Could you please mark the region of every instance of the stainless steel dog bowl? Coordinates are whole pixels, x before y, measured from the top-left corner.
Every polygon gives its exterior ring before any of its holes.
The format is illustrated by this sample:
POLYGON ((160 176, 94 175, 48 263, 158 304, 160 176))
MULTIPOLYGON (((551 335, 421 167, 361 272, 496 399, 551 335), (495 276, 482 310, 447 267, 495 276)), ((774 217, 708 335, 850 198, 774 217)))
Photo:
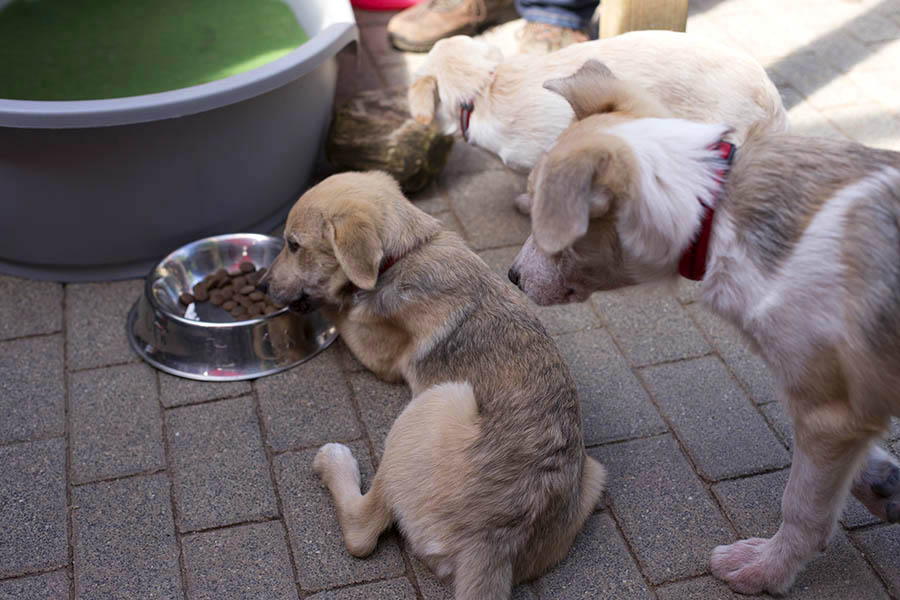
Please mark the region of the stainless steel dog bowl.
POLYGON ((249 260, 258 267, 269 266, 283 246, 283 240, 271 236, 252 234, 229 234, 201 239, 174 251, 160 262, 147 276, 143 293, 130 311, 127 322, 127 333, 133 349, 146 361, 165 372, 191 379, 213 381, 252 379, 287 369, 309 359, 332 343, 337 336, 336 329, 317 312, 302 315, 283 309, 267 316, 235 321, 228 312, 207 302, 184 306, 178 301, 181 292, 190 292, 193 285, 221 268, 234 273, 240 263, 249 260))

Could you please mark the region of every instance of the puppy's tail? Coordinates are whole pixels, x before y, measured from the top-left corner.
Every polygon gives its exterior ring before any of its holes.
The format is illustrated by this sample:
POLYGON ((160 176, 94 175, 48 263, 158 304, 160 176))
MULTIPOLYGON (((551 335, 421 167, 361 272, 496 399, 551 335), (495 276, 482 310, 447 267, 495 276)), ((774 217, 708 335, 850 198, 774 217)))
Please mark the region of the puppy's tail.
POLYGON ((775 86, 770 83, 768 93, 764 94, 758 101, 766 116, 755 122, 749 127, 743 140, 735 140, 738 144, 767 135, 790 133, 790 125, 786 110, 782 102, 780 94, 775 86))
POLYGON ((778 120, 777 114, 774 120, 768 119, 761 119, 751 124, 742 140, 737 138, 734 142, 739 146, 745 144, 749 141, 753 141, 771 135, 775 135, 787 133, 789 127, 785 116, 783 122, 778 120))

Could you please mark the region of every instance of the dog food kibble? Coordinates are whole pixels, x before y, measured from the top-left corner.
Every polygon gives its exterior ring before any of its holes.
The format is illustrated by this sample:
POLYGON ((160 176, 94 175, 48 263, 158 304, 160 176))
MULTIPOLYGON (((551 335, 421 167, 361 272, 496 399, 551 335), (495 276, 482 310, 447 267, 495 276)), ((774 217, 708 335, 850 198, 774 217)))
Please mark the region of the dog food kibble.
POLYGON ((256 284, 266 272, 266 268, 257 268, 252 262, 246 261, 239 264, 235 270, 230 273, 224 269, 220 269, 204 278, 193 286, 191 291, 180 294, 179 301, 186 306, 194 302, 200 303, 208 301, 214 306, 220 306, 237 320, 241 320, 275 313, 284 308, 256 288, 256 284))
POLYGON ((208 288, 202 284, 195 287, 193 291, 196 301, 201 302, 206 302, 209 298, 208 288))

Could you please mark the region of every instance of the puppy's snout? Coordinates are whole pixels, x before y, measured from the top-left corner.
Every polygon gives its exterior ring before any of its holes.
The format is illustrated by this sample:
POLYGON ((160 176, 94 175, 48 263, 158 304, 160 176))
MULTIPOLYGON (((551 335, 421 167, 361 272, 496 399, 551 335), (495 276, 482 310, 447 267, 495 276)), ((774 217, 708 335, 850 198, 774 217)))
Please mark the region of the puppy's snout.
POLYGON ((267 294, 269 289, 269 284, 267 279, 267 275, 263 275, 265 276, 259 280, 256 285, 256 289, 265 294, 267 294))
POLYGON ((511 282, 518 287, 520 282, 520 275, 519 271, 514 268, 510 268, 508 272, 508 277, 511 282))
POLYGON ((303 314, 310 312, 314 308, 312 300, 306 292, 302 292, 299 297, 289 303, 289 310, 303 314))

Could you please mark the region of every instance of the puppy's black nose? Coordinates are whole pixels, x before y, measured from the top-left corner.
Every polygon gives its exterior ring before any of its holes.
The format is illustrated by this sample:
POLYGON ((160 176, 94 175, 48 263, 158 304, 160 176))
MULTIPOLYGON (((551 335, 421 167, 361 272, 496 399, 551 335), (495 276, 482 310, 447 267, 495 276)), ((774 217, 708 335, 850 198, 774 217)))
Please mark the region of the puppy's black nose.
POLYGON ((508 277, 511 282, 518 287, 520 280, 520 273, 516 270, 514 268, 510 268, 508 272, 508 277))
POLYGON ((256 289, 260 291, 265 294, 268 293, 269 286, 268 282, 264 279, 262 279, 256 283, 256 289))

